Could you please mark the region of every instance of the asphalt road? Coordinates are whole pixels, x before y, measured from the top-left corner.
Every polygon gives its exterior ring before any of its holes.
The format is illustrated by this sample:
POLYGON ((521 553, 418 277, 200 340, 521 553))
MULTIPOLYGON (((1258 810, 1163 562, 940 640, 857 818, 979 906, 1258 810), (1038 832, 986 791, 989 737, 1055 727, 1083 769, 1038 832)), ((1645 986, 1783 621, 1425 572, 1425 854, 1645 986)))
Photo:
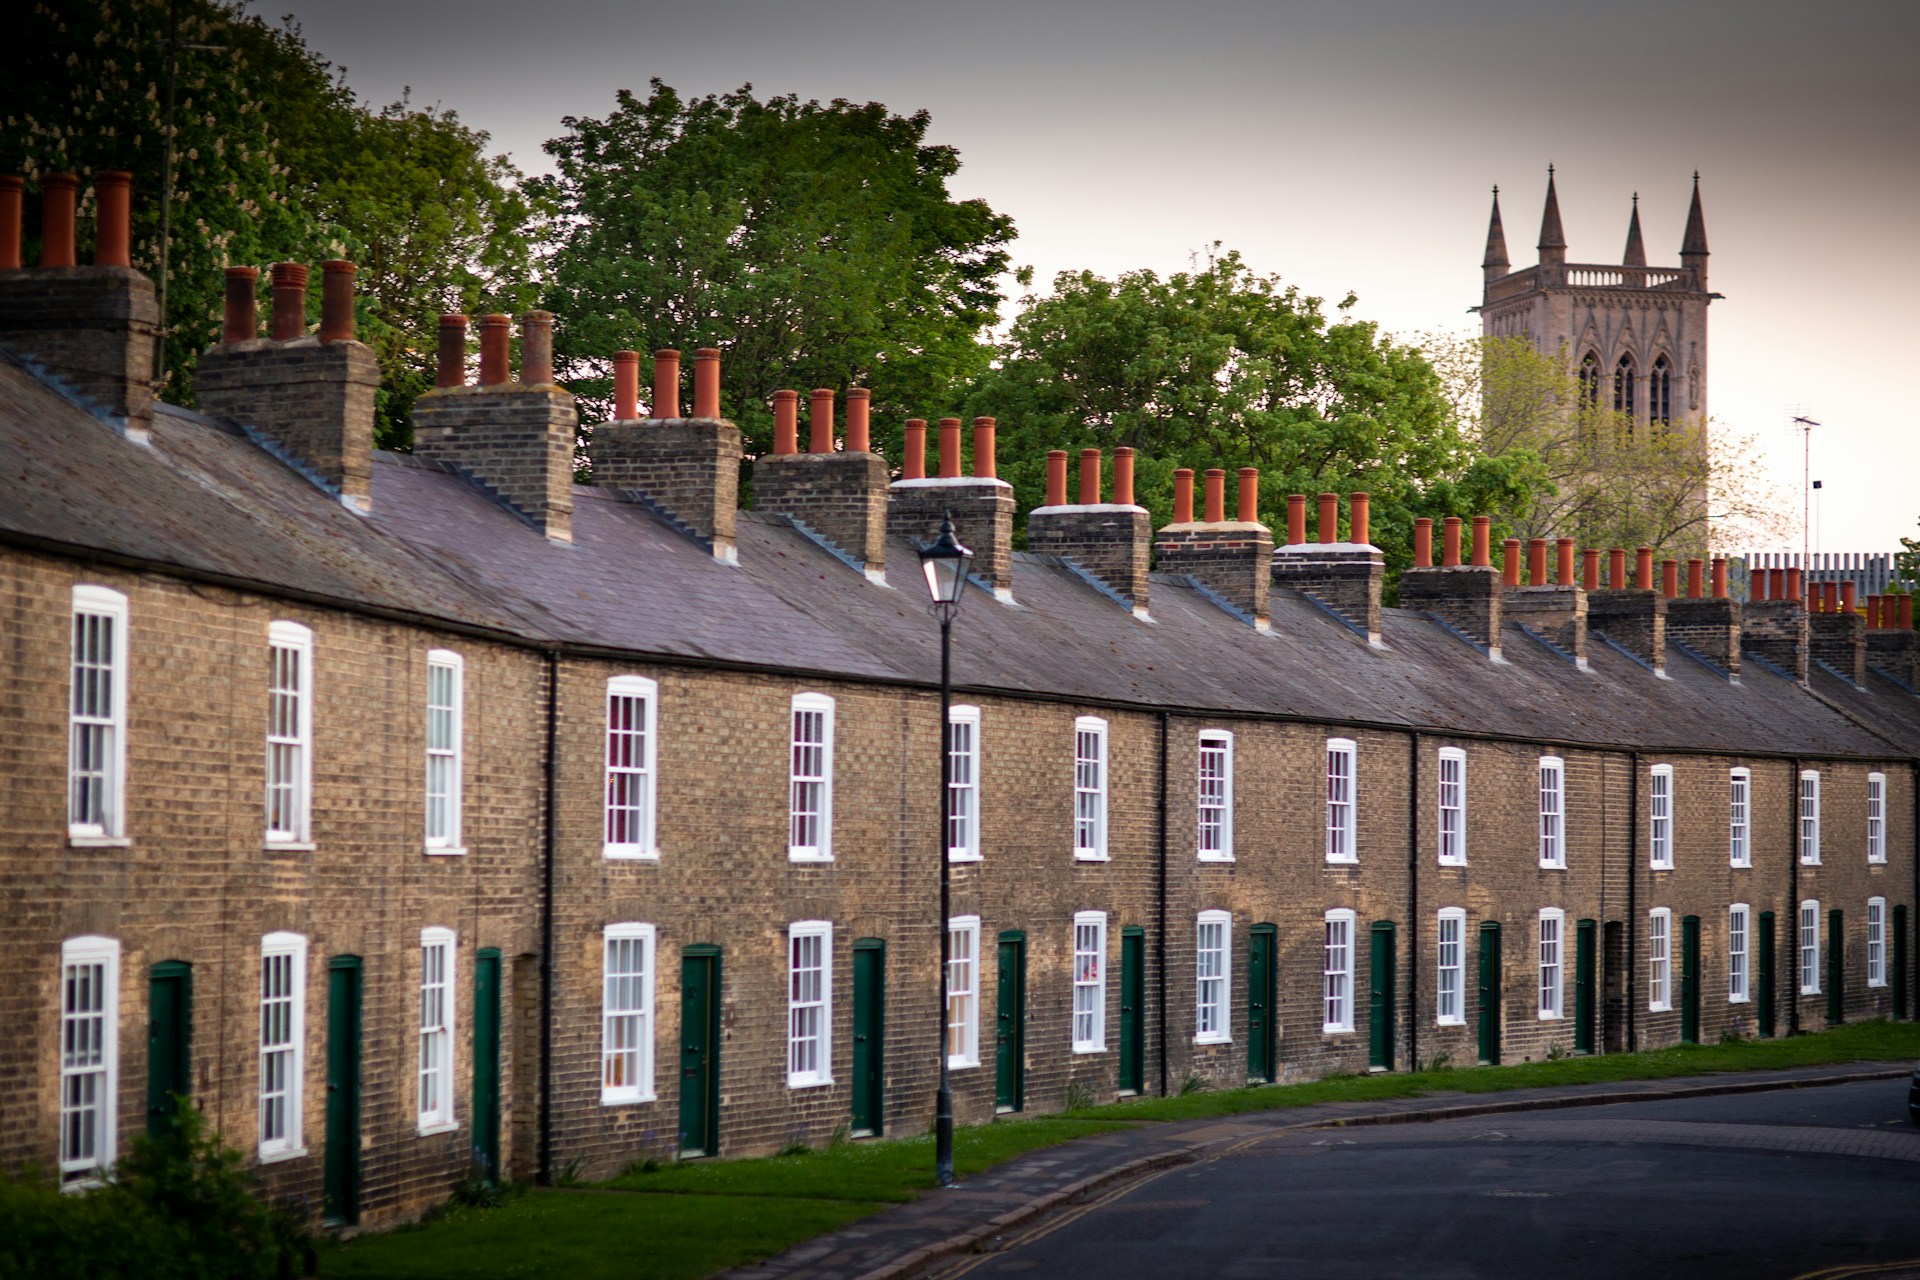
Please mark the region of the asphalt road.
POLYGON ((1418 1276, 1425 1280, 1533 1276, 1779 1280, 1808 1275, 1920 1278, 1920 1133, 1906 1116, 1906 1080, 1747 1095, 1566 1109, 1450 1122, 1326 1130, 1252 1138, 1218 1158, 1166 1171, 1034 1225, 993 1252, 952 1263, 939 1276, 1060 1278, 1206 1277, 1210 1280, 1418 1276))

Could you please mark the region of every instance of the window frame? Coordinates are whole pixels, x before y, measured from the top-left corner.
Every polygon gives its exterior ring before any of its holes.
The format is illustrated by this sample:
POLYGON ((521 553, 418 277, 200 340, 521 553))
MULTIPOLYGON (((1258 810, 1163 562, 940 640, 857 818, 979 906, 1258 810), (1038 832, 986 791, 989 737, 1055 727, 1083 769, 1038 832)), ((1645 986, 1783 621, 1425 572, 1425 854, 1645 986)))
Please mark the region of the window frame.
POLYGON ((1746 767, 1734 767, 1729 770, 1729 866, 1735 868, 1750 869, 1752 865, 1752 770, 1746 767))
POLYGON ((1466 911, 1462 908, 1442 908, 1437 912, 1436 949, 1435 1019, 1438 1026, 1466 1026, 1465 999, 1465 965, 1466 911), (1450 972, 1453 976, 1452 1002, 1455 1012, 1447 1013, 1447 976, 1450 972), (1452 941, 1453 961, 1448 965, 1447 927, 1450 923, 1455 927, 1452 941))
POLYGON ((946 732, 947 736, 948 779, 945 811, 948 861, 952 863, 981 861, 981 806, 982 718, 979 706, 964 704, 949 708, 946 732), (967 730, 965 750, 956 750, 955 744, 960 727, 967 730), (957 767, 965 764, 967 776, 965 781, 959 781, 957 767), (961 806, 967 811, 963 814, 956 812, 961 806), (956 825, 961 828, 956 840, 956 825))
POLYGON ((1672 1009, 1672 915, 1670 907, 1659 907, 1649 910, 1648 949, 1648 1012, 1666 1012, 1672 1009))
POLYGON ((1105 1038, 1106 1018, 1108 954, 1108 915, 1102 911, 1079 911, 1073 917, 1071 980, 1073 1000, 1070 1011, 1070 1032, 1072 1051, 1077 1054, 1105 1052, 1107 1046, 1105 1038), (1092 930, 1092 947, 1082 947, 1082 929, 1092 930), (1087 977, 1082 958, 1094 957, 1093 976, 1087 977), (1087 1007, 1082 1008, 1082 992, 1091 992, 1087 1007), (1086 1020, 1088 1035, 1081 1035, 1083 1016, 1086 1020))
POLYGON ((611 677, 606 682, 605 723, 603 733, 603 858, 609 860, 658 860, 657 825, 658 768, 658 683, 652 678, 630 674, 611 677), (615 700, 639 700, 642 710, 638 732, 642 737, 639 764, 633 764, 627 751, 620 754, 621 763, 616 763, 616 732, 629 739, 636 730, 630 723, 616 728, 615 700), (616 803, 616 786, 622 792, 620 800, 627 800, 626 788, 635 787, 631 803, 616 803), (616 840, 615 835, 638 835, 638 840, 616 840))
POLYGON ((421 952, 418 1016, 419 1041, 417 1131, 421 1137, 458 1128, 455 1099, 458 983, 457 936, 454 930, 436 926, 423 929, 420 936, 421 952), (429 1026, 432 998, 437 994, 440 1006, 438 1023, 429 1026), (437 984, 431 958, 435 951, 440 952, 437 984), (429 1108, 427 1095, 430 1087, 437 1091, 436 1105, 429 1108))
POLYGON ((83 844, 122 840, 125 836, 127 701, 130 607, 128 596, 116 590, 94 584, 77 584, 72 588, 70 609, 67 712, 68 730, 67 801, 67 832, 69 840, 83 844), (81 617, 104 618, 110 627, 106 670, 108 683, 106 715, 95 713, 84 716, 78 711, 81 617), (99 798, 101 822, 77 821, 79 790, 82 776, 78 746, 82 726, 104 728, 106 741, 100 752, 99 798))
POLYGON ((1875 770, 1867 775, 1867 860, 1870 865, 1878 865, 1887 863, 1886 830, 1886 774, 1875 770))
POLYGON ((1199 913, 1196 919, 1195 950, 1195 1044, 1232 1044, 1231 1024, 1232 1004, 1232 914, 1226 910, 1210 909, 1199 913), (1207 947, 1208 930, 1219 930, 1216 947, 1207 947), (1214 956, 1216 972, 1209 973, 1207 959, 1210 949, 1214 956))
POLYGON ((1566 808, 1565 765, 1564 758, 1548 755, 1539 758, 1539 866, 1543 869, 1564 870, 1568 867, 1565 818, 1566 808), (1553 799, 1554 807, 1550 811, 1548 803, 1549 794, 1553 799), (1549 788, 1548 781, 1551 777, 1553 786, 1549 788))
POLYGON ((655 1061, 657 959, 657 927, 652 923, 625 921, 606 924, 602 930, 600 1105, 613 1106, 646 1103, 656 1100, 655 1061), (638 943, 641 959, 639 972, 613 969, 614 948, 616 943, 638 943), (633 991, 638 997, 635 1007, 614 1006, 614 983, 639 979, 633 991), (627 1083, 609 1084, 610 1068, 618 1060, 622 1065, 621 1074, 627 1077, 627 1083), (632 1044, 615 1043, 630 1033, 632 1044), (616 1035, 616 1021, 623 1034, 616 1035))
POLYGON ((1074 859, 1084 861, 1109 861, 1108 808, 1110 769, 1109 723, 1102 717, 1081 716, 1074 721, 1073 828, 1074 859), (1089 757, 1082 754, 1083 737, 1097 743, 1097 755, 1089 757), (1090 764, 1093 772, 1092 785, 1088 785, 1086 771, 1090 764))
POLYGON ((456 651, 433 648, 427 655, 426 719, 425 848, 428 855, 455 856, 466 853, 462 843, 462 811, 464 760, 464 658, 456 651), (443 828, 436 836, 434 829, 436 760, 446 761, 445 791, 440 801, 444 809, 443 828), (445 708, 434 703, 434 678, 436 670, 450 672, 451 704, 445 708), (446 711, 451 746, 439 748, 434 747, 434 723, 436 711, 446 711))
POLYGON ((1866 979, 1868 988, 1883 988, 1889 985, 1887 958, 1887 903, 1885 898, 1877 895, 1868 897, 1866 919, 1867 930, 1866 979))
POLYGON ((297 847, 311 844, 312 797, 314 670, 314 633, 308 626, 288 620, 274 620, 268 626, 269 665, 264 824, 266 846, 297 847), (299 686, 295 693, 295 734, 274 734, 274 699, 285 693, 275 688, 277 655, 281 650, 292 651, 299 686), (275 747, 295 748, 291 782, 276 782, 275 747), (285 784, 289 789, 292 824, 275 828, 275 791, 285 784))
POLYGON ((62 1188, 78 1189, 99 1185, 117 1159, 119 1064, 119 994, 121 950, 119 939, 101 935, 79 935, 61 941, 56 1050, 59 1120, 57 1144, 57 1165, 62 1188), (98 1018, 98 1062, 68 1063, 67 1045, 75 1038, 71 1028, 94 1016, 98 1018), (98 1009, 76 1007, 75 976, 69 971, 99 965, 98 1009), (70 1117, 92 1116, 92 1154, 72 1157, 68 1152, 70 1117), (83 1078, 94 1081, 91 1100, 84 1106, 70 1105, 70 1092, 83 1078))
POLYGON ((1468 864, 1467 839, 1467 819, 1466 752, 1461 747, 1440 747, 1437 757, 1436 781, 1438 864, 1442 866, 1462 867, 1468 864), (1455 766, 1456 777, 1448 781, 1449 765, 1455 766), (1454 804, 1448 804, 1450 787, 1454 793, 1454 804), (1450 831, 1449 815, 1457 825, 1450 831), (1449 851, 1449 836, 1453 837, 1453 849, 1449 851))
POLYGON ((1663 763, 1651 766, 1649 777, 1648 812, 1649 864, 1650 870, 1673 870, 1675 866, 1674 848, 1675 834, 1674 772, 1671 764, 1663 763))
POLYGON ((1799 994, 1805 996, 1821 994, 1821 974, 1820 903, 1818 899, 1806 899, 1799 904, 1797 923, 1797 958, 1798 968, 1796 979, 1799 994))
POLYGON ((264 935, 259 946, 261 983, 256 1006, 261 1017, 256 1049, 256 1092, 257 1156, 261 1164, 306 1156, 304 1137, 305 1065, 305 1027, 308 944, 307 936, 283 930, 264 935), (285 1086, 277 1095, 283 1099, 283 1132, 277 1137, 268 1138, 269 1078, 269 1054, 286 1053, 285 1086), (268 999, 287 1000, 287 1038, 283 1041, 268 1042, 268 999), (284 997, 267 991, 270 960, 287 959, 289 989, 284 997))
POLYGON ((1751 1002, 1752 972, 1752 942, 1753 914, 1749 904, 1735 902, 1728 907, 1728 1003, 1742 1004, 1751 1002))
POLYGON ((1335 908, 1325 912, 1323 919, 1325 930, 1323 949, 1322 1035, 1353 1033, 1354 1029, 1357 917, 1353 909, 1335 908), (1343 963, 1336 967, 1335 954, 1337 946, 1343 949, 1343 963), (1336 925, 1343 929, 1344 939, 1338 944, 1335 940, 1336 925))
POLYGON ((1798 857, 1802 866, 1816 866, 1821 864, 1820 839, 1820 805, 1821 775, 1819 770, 1803 769, 1799 776, 1796 811, 1798 822, 1798 857))
POLYGON ((1536 929, 1538 966, 1537 1007, 1539 1020, 1564 1020, 1565 953, 1564 908, 1548 907, 1539 910, 1536 929), (1549 923, 1553 928, 1549 937, 1549 923), (1549 991, 1552 998, 1549 1005, 1549 991))
POLYGON ((788 857, 791 862, 831 862, 833 858, 832 821, 833 809, 835 720, 836 701, 832 696, 813 692, 801 692, 792 696, 788 720, 789 797, 788 804, 788 857), (802 786, 818 786, 818 803, 811 815, 815 827, 811 844, 796 840, 796 828, 806 812, 799 807, 802 786), (819 741, 803 743, 799 737, 800 716, 813 714, 821 715, 821 735, 819 741), (817 748, 820 754, 820 768, 818 774, 801 774, 798 757, 802 746, 817 748))
POLYGON ((832 1086, 833 924, 827 920, 810 920, 791 923, 787 935, 787 1088, 793 1089, 832 1086), (798 993, 801 974, 810 971, 818 971, 818 996, 803 999, 798 993), (818 966, 802 967, 800 944, 806 940, 818 941, 818 966), (799 1045, 812 1045, 813 1065, 804 1069, 797 1067, 799 1045), (803 1011, 812 1011, 812 1032, 802 1035, 796 1031, 803 1011))
POLYGON ((949 955, 947 970, 947 1039, 948 1065, 950 1069, 976 1068, 980 1065, 979 1041, 981 956, 980 951, 981 919, 978 915, 955 916, 948 919, 949 955), (967 953, 963 957, 955 946, 956 939, 965 940, 967 953), (956 972, 965 980, 964 985, 956 981, 956 972), (954 1048, 958 1031, 958 1049, 954 1048))
POLYGON ((1337 737, 1326 740, 1324 775, 1325 793, 1325 861, 1330 864, 1347 865, 1357 864, 1357 747, 1355 740, 1337 737), (1345 798, 1336 798, 1336 783, 1339 779, 1335 769, 1336 759, 1344 759, 1346 791, 1345 798))
POLYGON ((1223 729, 1202 729, 1197 736, 1196 775, 1196 852, 1198 861, 1228 863, 1234 862, 1234 734, 1223 729), (1210 754, 1219 764, 1217 804, 1209 804, 1207 768, 1210 754), (1209 812, 1216 815, 1212 828, 1215 847, 1208 848, 1209 812))

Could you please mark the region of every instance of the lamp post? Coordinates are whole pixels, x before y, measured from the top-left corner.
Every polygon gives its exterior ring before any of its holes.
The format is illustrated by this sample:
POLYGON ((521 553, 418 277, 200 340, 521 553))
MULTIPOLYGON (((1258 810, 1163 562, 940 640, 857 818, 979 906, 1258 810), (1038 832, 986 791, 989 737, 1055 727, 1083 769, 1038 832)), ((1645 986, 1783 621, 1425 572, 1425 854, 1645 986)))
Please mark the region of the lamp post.
POLYGON ((931 611, 939 618, 941 631, 941 663, 939 739, 941 789, 936 810, 939 833, 937 847, 939 871, 939 1028, 936 1042, 939 1056, 935 1127, 937 1184, 945 1188, 954 1185, 953 1146, 953 1115, 948 1046, 948 973, 950 960, 949 849, 948 811, 951 776, 949 729, 951 695, 950 642, 952 621, 959 611, 973 552, 957 541, 949 512, 933 541, 917 549, 931 598, 931 611))

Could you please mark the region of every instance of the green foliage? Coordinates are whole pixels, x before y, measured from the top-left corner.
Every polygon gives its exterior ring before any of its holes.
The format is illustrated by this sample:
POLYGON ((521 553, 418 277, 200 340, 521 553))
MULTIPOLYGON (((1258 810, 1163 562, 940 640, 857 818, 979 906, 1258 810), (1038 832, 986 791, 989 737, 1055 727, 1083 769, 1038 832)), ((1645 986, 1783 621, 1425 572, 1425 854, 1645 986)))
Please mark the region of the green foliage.
POLYGON ((0 1275, 19 1278, 138 1275, 151 1280, 263 1280, 311 1272, 312 1243, 299 1214, 263 1204, 238 1152, 223 1145, 198 1111, 188 1105, 179 1112, 175 1133, 162 1140, 139 1138, 102 1187, 82 1194, 63 1193, 54 1183, 34 1175, 0 1180, 0 1275))
POLYGON ((1417 516, 1469 515, 1500 504, 1523 505, 1534 483, 1524 458, 1480 458, 1461 435, 1440 380, 1421 353, 1382 334, 1374 323, 1349 317, 1350 296, 1329 317, 1320 300, 1253 270, 1234 252, 1214 248, 1191 270, 1163 277, 1143 269, 1109 279, 1087 272, 1060 273, 1048 295, 1027 297, 992 370, 979 381, 968 411, 1001 419, 1001 475, 1015 485, 1022 513, 1043 501, 1047 450, 1126 446, 1136 449, 1136 498, 1160 525, 1171 520, 1173 469, 1260 467, 1260 507, 1269 523, 1282 517, 1287 493, 1364 490, 1372 495, 1372 540, 1386 551, 1392 571, 1410 562, 1412 520, 1417 516))
POLYGON ((755 98, 750 85, 725 95, 686 100, 656 79, 646 99, 624 90, 605 119, 566 117, 567 134, 548 143, 558 175, 531 185, 560 218, 547 299, 557 317, 556 354, 588 417, 611 415, 610 355, 622 349, 722 347, 722 410, 744 429, 749 456, 770 448, 773 390, 871 386, 877 442, 898 440, 900 420, 953 407, 957 387, 986 367, 983 333, 996 317, 1013 223, 978 200, 955 201, 946 186, 960 165, 955 149, 928 143, 929 114, 893 115, 882 105, 755 98))

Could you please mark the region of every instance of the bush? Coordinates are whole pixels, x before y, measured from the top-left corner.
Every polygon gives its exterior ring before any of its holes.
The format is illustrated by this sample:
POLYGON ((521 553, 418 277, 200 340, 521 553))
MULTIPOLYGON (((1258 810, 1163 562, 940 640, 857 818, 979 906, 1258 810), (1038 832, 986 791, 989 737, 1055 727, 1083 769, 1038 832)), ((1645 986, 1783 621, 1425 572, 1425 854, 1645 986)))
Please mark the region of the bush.
POLYGON ((153 1280, 277 1280, 315 1270, 310 1234, 297 1214, 263 1203, 239 1153, 223 1145, 196 1109, 184 1106, 173 1134, 163 1139, 139 1138, 99 1189, 71 1195, 37 1171, 0 1180, 0 1275, 26 1280, 87 1275, 137 1275, 153 1280))

